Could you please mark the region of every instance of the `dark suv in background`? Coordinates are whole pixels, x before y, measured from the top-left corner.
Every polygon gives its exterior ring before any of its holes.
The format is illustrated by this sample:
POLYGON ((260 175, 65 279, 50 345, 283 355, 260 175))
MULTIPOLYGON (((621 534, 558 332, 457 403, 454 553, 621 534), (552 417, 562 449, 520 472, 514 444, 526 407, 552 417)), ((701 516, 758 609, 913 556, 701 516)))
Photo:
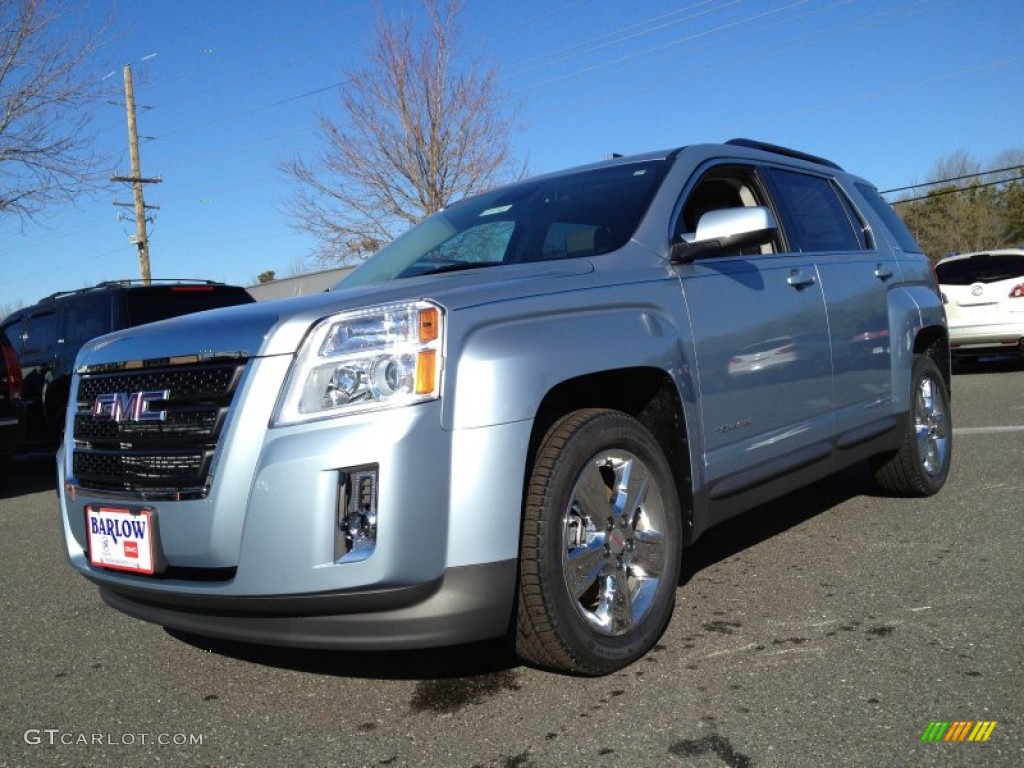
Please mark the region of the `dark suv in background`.
POLYGON ((5 334, 0 330, 0 486, 6 476, 8 458, 21 441, 25 428, 22 397, 23 378, 18 359, 13 347, 5 334))
POLYGON ((205 310, 255 302, 243 288, 209 281, 166 281, 145 285, 138 281, 105 281, 93 287, 52 294, 34 305, 14 312, 3 321, 2 328, 13 345, 21 364, 24 380, 23 398, 27 417, 27 430, 24 446, 33 450, 55 450, 61 438, 71 376, 78 351, 88 341, 103 334, 160 320, 205 310))

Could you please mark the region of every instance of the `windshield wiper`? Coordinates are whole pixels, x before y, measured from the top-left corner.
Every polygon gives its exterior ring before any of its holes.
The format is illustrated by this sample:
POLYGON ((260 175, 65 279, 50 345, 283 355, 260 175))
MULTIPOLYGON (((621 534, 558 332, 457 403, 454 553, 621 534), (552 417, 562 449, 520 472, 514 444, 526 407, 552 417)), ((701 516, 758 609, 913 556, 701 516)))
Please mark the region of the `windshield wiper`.
POLYGON ((419 274, 421 275, 431 275, 449 272, 495 266, 502 264, 504 262, 463 262, 465 263, 443 265, 431 270, 419 274))

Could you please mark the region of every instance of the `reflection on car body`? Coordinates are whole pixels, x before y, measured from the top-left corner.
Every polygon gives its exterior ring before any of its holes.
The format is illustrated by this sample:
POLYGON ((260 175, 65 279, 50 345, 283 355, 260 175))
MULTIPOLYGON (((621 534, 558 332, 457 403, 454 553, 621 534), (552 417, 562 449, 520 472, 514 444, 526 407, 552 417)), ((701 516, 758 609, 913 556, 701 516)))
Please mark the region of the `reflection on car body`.
POLYGON ((780 337, 746 347, 738 354, 729 360, 728 371, 730 375, 741 375, 762 372, 792 364, 798 360, 798 352, 793 337, 780 337))

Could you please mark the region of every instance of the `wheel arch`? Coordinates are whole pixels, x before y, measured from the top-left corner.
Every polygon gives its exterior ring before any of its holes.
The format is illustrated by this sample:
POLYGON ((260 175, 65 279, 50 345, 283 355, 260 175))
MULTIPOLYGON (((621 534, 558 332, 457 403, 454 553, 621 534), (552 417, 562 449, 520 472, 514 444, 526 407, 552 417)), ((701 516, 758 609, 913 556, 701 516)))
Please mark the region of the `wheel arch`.
POLYGON ((944 326, 932 325, 920 329, 914 338, 913 351, 915 355, 924 354, 932 358, 942 374, 948 392, 952 395, 951 364, 951 353, 948 332, 944 326))
POLYGON ((669 373, 656 367, 632 367, 601 371, 575 377, 561 382, 549 390, 540 403, 534 419, 527 454, 523 485, 524 499, 532 465, 541 441, 553 424, 569 413, 586 408, 605 408, 625 413, 635 418, 651 432, 670 465, 680 506, 683 546, 688 545, 694 539, 693 467, 685 413, 678 388, 669 373))
POLYGON ((888 292, 890 335, 892 359, 892 379, 891 388, 894 398, 894 407, 897 412, 907 412, 910 407, 909 395, 914 355, 927 354, 933 359, 942 373, 948 391, 951 383, 950 347, 944 312, 939 295, 933 286, 922 283, 903 286, 888 292))

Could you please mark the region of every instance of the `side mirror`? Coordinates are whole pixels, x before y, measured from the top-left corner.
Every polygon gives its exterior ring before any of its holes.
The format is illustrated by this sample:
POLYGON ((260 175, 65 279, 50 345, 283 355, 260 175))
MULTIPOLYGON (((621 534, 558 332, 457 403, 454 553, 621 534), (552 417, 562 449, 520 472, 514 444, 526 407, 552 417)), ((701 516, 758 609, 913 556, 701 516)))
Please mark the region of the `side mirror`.
POLYGON ((718 209, 710 211, 701 216, 695 233, 680 235, 678 240, 673 243, 670 256, 672 263, 686 263, 702 256, 717 255, 728 249, 755 247, 768 243, 776 236, 778 228, 774 215, 767 206, 718 209))

